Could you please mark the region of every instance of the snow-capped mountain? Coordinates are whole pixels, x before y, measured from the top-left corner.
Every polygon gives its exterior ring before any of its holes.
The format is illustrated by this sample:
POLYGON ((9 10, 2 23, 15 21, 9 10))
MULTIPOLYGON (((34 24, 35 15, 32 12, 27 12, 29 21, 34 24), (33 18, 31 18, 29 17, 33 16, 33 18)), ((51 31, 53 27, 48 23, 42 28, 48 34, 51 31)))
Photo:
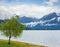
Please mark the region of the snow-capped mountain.
MULTIPOLYGON (((25 19, 24 20, 23 24, 27 25, 26 26, 26 28, 31 29, 35 29, 33 30, 38 29, 60 29, 60 28, 56 28, 59 26, 60 26, 60 14, 58 14, 54 12, 55 13, 53 13, 46 15, 39 19, 32 18, 26 17, 28 18, 24 17, 25 18, 27 19, 25 19), (26 20, 28 21, 26 22, 25 20, 26 20)), ((21 19, 20 18, 20 20, 21 20, 21 19)))
MULTIPOLYGON (((41 18, 37 19, 39 18, 26 17, 24 16, 19 18, 18 21, 20 23, 26 25, 26 29, 29 30, 47 30, 45 29, 50 30, 60 30, 60 13, 54 13, 56 12, 52 13, 46 15, 41 18)), ((0 23, 4 21, 5 20, 0 20, 0 23)))

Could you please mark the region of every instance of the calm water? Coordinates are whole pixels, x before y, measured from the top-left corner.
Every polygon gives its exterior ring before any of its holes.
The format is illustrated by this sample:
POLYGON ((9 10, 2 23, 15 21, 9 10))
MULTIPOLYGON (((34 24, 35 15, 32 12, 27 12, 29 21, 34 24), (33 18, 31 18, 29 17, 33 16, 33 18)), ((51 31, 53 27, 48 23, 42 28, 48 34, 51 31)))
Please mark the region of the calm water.
MULTIPOLYGON (((51 47, 60 47, 60 31, 58 30, 51 30, 53 31, 49 30, 26 30, 28 31, 25 30, 22 35, 21 37, 17 38, 12 38, 12 40, 14 40, 26 42, 36 44, 41 45, 45 45, 51 47)), ((0 35, 0 39, 8 39, 6 37, 1 34, 0 35)))

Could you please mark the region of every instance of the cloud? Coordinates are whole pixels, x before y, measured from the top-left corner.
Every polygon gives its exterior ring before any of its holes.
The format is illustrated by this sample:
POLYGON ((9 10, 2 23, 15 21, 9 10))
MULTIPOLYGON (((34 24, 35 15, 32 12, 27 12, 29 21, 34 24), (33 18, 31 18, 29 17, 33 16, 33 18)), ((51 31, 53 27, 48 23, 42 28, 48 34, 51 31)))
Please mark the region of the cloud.
POLYGON ((43 6, 32 5, 28 5, 24 4, 22 5, 10 6, 0 6, 0 19, 3 19, 7 17, 8 18, 12 17, 10 16, 15 16, 15 14, 20 16, 24 16, 33 17, 39 18, 43 17, 43 16, 53 12, 58 12, 56 13, 60 12, 60 8, 59 7, 55 7, 43 6))
POLYGON ((49 6, 54 6, 54 3, 58 3, 60 1, 58 0, 48 0, 50 1, 46 2, 49 6))

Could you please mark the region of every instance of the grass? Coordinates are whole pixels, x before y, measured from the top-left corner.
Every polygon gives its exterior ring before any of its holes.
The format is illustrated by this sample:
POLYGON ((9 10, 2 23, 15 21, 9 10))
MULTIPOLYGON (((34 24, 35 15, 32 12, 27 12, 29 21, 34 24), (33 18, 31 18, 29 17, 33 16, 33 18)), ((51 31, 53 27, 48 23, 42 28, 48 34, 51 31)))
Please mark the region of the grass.
POLYGON ((0 47, 46 47, 44 46, 35 45, 23 42, 13 41, 12 40, 10 45, 6 44, 8 43, 8 40, 0 40, 0 47))

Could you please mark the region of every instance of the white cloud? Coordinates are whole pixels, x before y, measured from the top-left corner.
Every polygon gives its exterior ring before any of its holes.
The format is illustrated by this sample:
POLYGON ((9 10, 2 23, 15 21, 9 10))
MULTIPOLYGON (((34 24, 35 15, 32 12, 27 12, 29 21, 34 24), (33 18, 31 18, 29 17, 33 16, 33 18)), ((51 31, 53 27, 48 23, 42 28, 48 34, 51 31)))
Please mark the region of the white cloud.
POLYGON ((5 17, 9 18, 15 14, 22 16, 35 17, 39 18, 50 13, 55 12, 60 12, 60 11, 59 7, 55 7, 43 6, 31 5, 18 5, 14 6, 8 6, 10 7, 4 6, 0 6, 0 19, 3 18, 7 18, 5 17))
POLYGON ((60 0, 48 0, 50 1, 46 2, 49 6, 54 6, 54 3, 56 3, 60 0))

